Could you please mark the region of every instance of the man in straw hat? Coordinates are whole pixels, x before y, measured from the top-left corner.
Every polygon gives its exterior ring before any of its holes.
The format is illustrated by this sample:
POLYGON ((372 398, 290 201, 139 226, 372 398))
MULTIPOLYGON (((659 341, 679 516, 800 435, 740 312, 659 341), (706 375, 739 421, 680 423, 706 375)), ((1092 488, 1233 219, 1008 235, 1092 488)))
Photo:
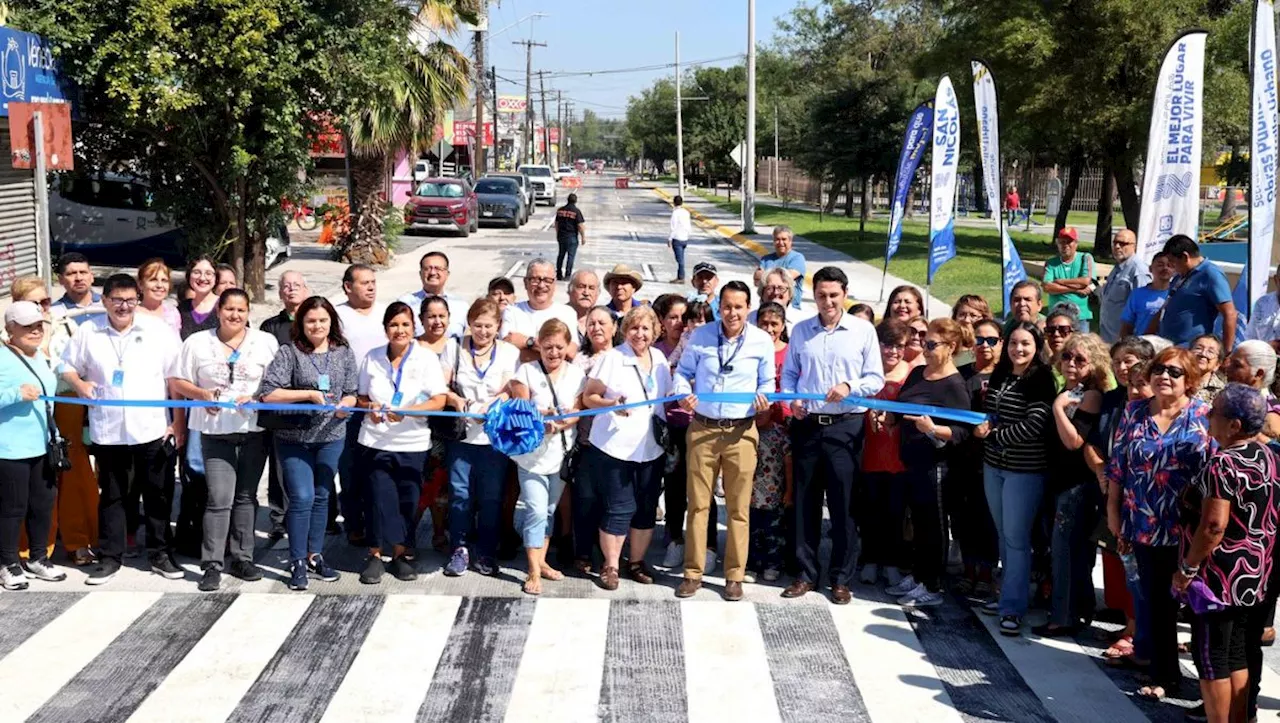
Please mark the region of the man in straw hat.
POLYGON ((634 298, 634 293, 643 287, 643 279, 640 274, 625 264, 617 264, 605 275, 604 284, 611 297, 607 307, 616 320, 620 320, 631 308, 642 306, 643 302, 634 298))

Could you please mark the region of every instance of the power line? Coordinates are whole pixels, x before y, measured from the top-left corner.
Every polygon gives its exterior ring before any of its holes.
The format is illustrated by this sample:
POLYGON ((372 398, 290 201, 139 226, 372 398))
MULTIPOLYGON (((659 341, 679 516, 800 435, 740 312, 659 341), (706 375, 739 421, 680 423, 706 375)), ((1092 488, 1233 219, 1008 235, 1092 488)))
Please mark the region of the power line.
MULTIPOLYGON (((600 75, 639 72, 646 72, 674 68, 675 62, 633 67, 580 71, 552 71, 547 73, 547 77, 552 79, 567 77, 600 75)), ((688 62, 683 62, 681 66, 690 66, 703 65, 731 60, 738 60, 744 58, 745 54, 739 54, 688 62)), ((521 72, 513 69, 501 69, 505 72, 521 72)))

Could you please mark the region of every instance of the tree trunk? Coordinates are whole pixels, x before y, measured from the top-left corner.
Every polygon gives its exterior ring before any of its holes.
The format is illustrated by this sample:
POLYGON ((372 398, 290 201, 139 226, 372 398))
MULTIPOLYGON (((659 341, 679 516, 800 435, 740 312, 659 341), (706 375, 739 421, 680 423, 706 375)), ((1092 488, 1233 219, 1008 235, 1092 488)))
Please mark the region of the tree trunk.
POLYGON ((846 192, 844 196, 844 215, 848 218, 854 217, 854 179, 849 179, 846 183, 846 192))
POLYGON ((246 255, 244 261, 244 282, 245 288, 251 295, 255 303, 265 302, 265 260, 266 230, 260 228, 246 239, 246 255))
POLYGON ((348 199, 348 203, 351 208, 355 208, 358 204, 358 199, 364 198, 372 192, 385 190, 384 173, 386 158, 386 154, 382 153, 352 155, 351 161, 352 185, 354 187, 355 199, 348 199))
POLYGON ((874 183, 874 176, 869 175, 862 178, 862 188, 859 217, 861 222, 865 223, 870 217, 874 183))
POLYGON ((904 219, 910 219, 914 217, 914 207, 916 188, 914 181, 911 181, 907 192, 904 211, 904 219))
POLYGON ((1116 184, 1110 162, 1104 169, 1104 175, 1098 202, 1097 219, 1093 254, 1095 258, 1106 258, 1111 256, 1111 229, 1113 221, 1113 201, 1116 184))
MULTIPOLYGON (((1128 161, 1115 165, 1114 179, 1116 186, 1116 191, 1121 203, 1123 216, 1127 228, 1136 231, 1139 225, 1141 205, 1134 182, 1134 176, 1132 166, 1128 161)), ((1198 189, 1192 190, 1198 194, 1198 189)))
MULTIPOLYGON (((840 193, 844 186, 844 182, 838 182, 832 187, 826 200, 825 208, 825 212, 828 216, 833 213, 840 193)), ((821 188, 821 182, 818 187, 821 188)))
POLYGON ((248 196, 246 192, 246 181, 242 176, 237 182, 237 189, 239 200, 239 204, 236 210, 235 233, 233 238, 231 254, 231 262, 237 278, 243 285, 245 282, 245 266, 244 262, 246 245, 245 240, 247 236, 247 217, 246 200, 248 196))
POLYGON ((1074 154, 1070 160, 1068 181, 1065 185, 1061 196, 1059 209, 1055 218, 1054 229, 1054 238, 1056 238, 1059 231, 1066 226, 1069 213, 1079 186, 1079 180, 1084 170, 1085 162, 1083 153, 1074 154))

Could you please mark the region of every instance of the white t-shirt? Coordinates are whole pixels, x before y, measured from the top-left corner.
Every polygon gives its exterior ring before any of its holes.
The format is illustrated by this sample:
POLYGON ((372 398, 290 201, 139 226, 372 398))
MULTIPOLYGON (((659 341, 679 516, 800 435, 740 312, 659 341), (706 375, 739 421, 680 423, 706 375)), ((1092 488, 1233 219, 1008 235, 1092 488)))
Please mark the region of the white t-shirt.
MULTIPOLYGON (((514 374, 519 363, 519 352, 515 346, 502 341, 495 341, 496 347, 488 364, 481 361, 482 369, 477 370, 469 350, 470 337, 466 337, 460 342, 450 338, 444 357, 444 364, 451 372, 457 362, 458 372, 456 382, 464 399, 484 405, 497 396, 514 374)), ((490 445, 488 437, 483 431, 483 420, 469 420, 463 442, 476 445, 490 445)))
MULTIPOLYGON (((626 343, 604 354, 588 377, 600 380, 606 388, 605 398, 611 400, 624 396, 627 403, 643 401, 646 397, 650 400, 671 395, 672 379, 670 368, 662 352, 650 346, 648 351, 652 360, 652 367, 648 376, 641 370, 630 344, 626 343)), ((611 412, 597 415, 591 425, 590 441, 593 446, 616 459, 640 462, 650 461, 663 455, 664 451, 653 437, 650 417, 655 414, 666 419, 662 404, 630 409, 626 416, 611 412)))
POLYGON ((539 310, 532 308, 527 300, 506 306, 499 335, 502 339, 513 332, 529 337, 536 337, 545 322, 553 318, 565 323, 569 330, 571 339, 576 339, 577 321, 576 311, 566 304, 552 304, 548 308, 539 310))
MULTIPOLYGON (((422 403, 434 396, 445 393, 447 389, 438 356, 429 349, 413 343, 401 365, 399 377, 400 408, 422 403)), ((415 452, 429 450, 431 439, 426 417, 406 417, 397 422, 383 421, 375 424, 367 414, 359 431, 358 442, 363 446, 390 452, 415 452)), ((358 385, 359 395, 368 397, 375 405, 397 406, 395 400, 397 374, 388 359, 387 345, 372 350, 362 361, 358 385)))
POLYGON ((335 306, 341 325, 342 332, 352 350, 358 365, 375 347, 387 345, 387 337, 382 322, 385 310, 375 305, 367 315, 351 307, 345 300, 335 306))
MULTIPOLYGON (((540 364, 536 361, 521 365, 516 371, 515 380, 525 385, 529 390, 531 400, 539 410, 557 409, 562 413, 574 408, 576 400, 585 383, 586 375, 581 369, 567 362, 562 363, 557 373, 559 378, 554 381, 555 397, 540 364), (559 399, 559 407, 554 403, 559 399)), ((576 424, 559 433, 545 435, 542 445, 532 452, 511 458, 518 466, 527 471, 542 475, 557 474, 567 449, 573 446, 576 435, 576 424)))
MULTIPOLYGON (((82 323, 63 353, 63 362, 77 371, 83 381, 96 383, 98 398, 160 401, 168 398, 168 379, 176 376, 181 344, 178 334, 162 322, 136 316, 134 322, 126 332, 120 333, 104 319, 101 326, 95 323, 82 323)), ((165 408, 130 408, 106 405, 89 407, 90 440, 97 445, 132 445, 152 442, 163 437, 169 423, 165 408)))
MULTIPOLYGON (((234 352, 239 352, 234 363, 234 379, 229 365, 233 350, 222 343, 218 337, 216 329, 194 333, 183 343, 178 363, 176 377, 208 390, 219 390, 219 401, 234 401, 242 397, 252 396, 257 392, 264 372, 278 352, 278 343, 274 335, 247 327, 245 336, 234 352)), ((190 411, 188 418, 189 427, 204 434, 216 435, 262 431, 257 424, 257 411, 221 409, 214 415, 205 409, 197 408, 190 411)))

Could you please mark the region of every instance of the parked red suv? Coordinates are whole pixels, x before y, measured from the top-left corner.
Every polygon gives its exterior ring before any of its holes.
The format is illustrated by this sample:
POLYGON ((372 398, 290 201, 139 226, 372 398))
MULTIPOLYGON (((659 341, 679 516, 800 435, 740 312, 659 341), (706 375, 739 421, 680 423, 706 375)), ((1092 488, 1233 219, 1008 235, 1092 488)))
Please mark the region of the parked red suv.
POLYGON ((428 178, 417 183, 415 190, 405 207, 406 231, 433 230, 456 230, 463 238, 477 230, 479 213, 477 198, 469 181, 457 178, 428 178))

